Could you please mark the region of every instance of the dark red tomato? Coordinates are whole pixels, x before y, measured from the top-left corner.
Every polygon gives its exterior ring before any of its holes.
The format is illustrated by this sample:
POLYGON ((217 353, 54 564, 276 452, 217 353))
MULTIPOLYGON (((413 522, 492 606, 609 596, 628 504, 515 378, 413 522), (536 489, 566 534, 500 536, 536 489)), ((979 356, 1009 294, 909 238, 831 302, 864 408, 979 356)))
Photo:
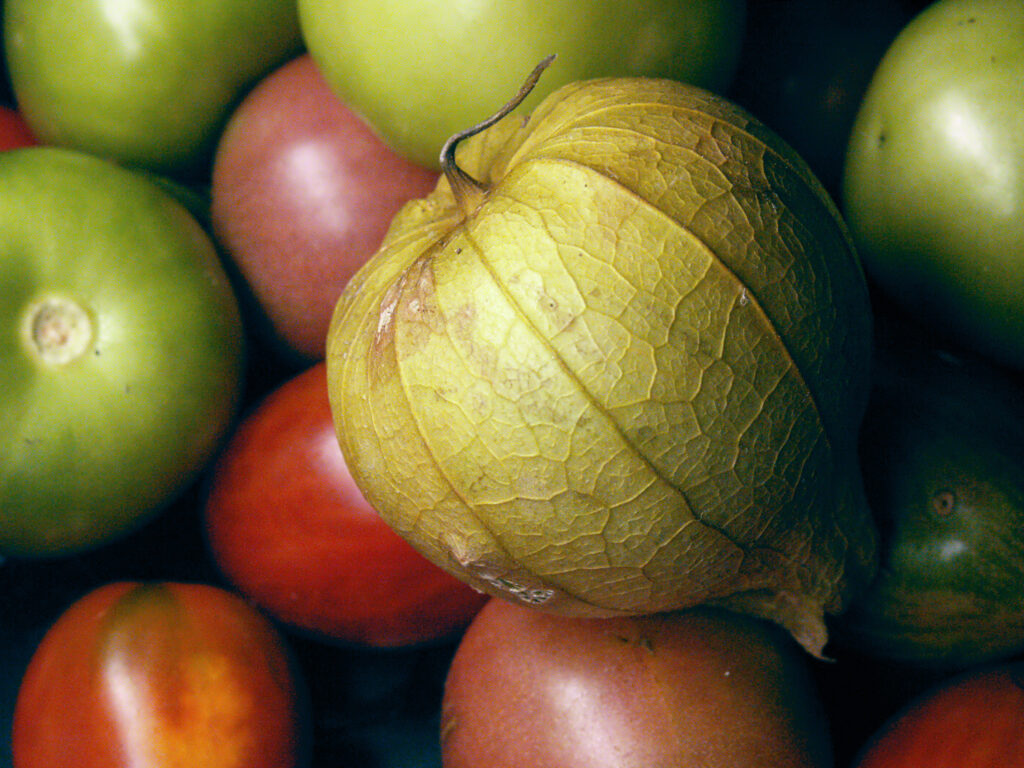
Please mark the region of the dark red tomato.
POLYGON ((977 669, 948 681, 917 699, 882 727, 854 763, 854 768, 1022 768, 1024 764, 1024 661, 994 667, 977 669))
POLYGON ((12 731, 14 766, 20 768, 290 768, 301 762, 304 742, 294 667, 279 634, 263 616, 234 593, 205 584, 119 582, 97 588, 74 603, 49 630, 33 656, 18 693, 12 731))
POLYGON ((19 112, 9 107, 0 106, 0 151, 35 145, 37 142, 19 112))
POLYGON ((339 296, 352 275, 376 252, 393 216, 407 201, 427 195, 435 187, 439 173, 418 166, 397 155, 328 87, 312 59, 305 54, 280 67, 253 88, 235 110, 220 137, 214 158, 211 183, 211 214, 214 231, 256 299, 271 336, 281 343, 284 350, 311 364, 323 358, 329 320, 339 296))
POLYGON ((441 742, 444 768, 652 768, 657 765, 678 768, 830 768, 833 764, 829 728, 806 667, 808 656, 776 626, 733 613, 704 609, 650 616, 597 619, 564 618, 495 598, 480 612, 463 637, 450 666, 442 697, 441 742))
POLYGON ((215 467, 205 508, 208 541, 215 561, 239 590, 284 623, 334 640, 375 647, 399 647, 447 638, 465 628, 486 599, 428 561, 385 524, 355 485, 338 444, 327 393, 325 364, 321 362, 278 387, 242 422, 215 467))

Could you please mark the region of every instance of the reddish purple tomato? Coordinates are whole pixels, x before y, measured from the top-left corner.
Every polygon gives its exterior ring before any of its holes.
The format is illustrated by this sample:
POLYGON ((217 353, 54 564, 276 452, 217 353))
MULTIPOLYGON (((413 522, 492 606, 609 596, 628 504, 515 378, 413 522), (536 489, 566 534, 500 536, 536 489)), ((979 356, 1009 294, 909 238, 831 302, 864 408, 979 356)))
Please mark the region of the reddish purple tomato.
POLYGON ((997 666, 979 667, 943 683, 909 703, 904 710, 891 718, 874 736, 854 763, 854 768, 1024 768, 1024 661, 997 666))
POLYGON ((287 648, 268 620, 235 594, 205 584, 119 582, 97 588, 75 602, 49 630, 32 657, 18 693, 13 721, 12 746, 15 768, 193 768, 291 768, 302 763, 306 740, 302 730, 297 680, 287 648))
POLYGON ((285 382, 242 422, 215 466, 205 509, 207 535, 215 562, 236 587, 280 621, 327 638, 371 647, 401 647, 447 638, 465 629, 486 598, 427 561, 386 524, 364 498, 351 477, 337 441, 328 400, 325 364, 321 362, 285 382))
POLYGON ((436 185, 437 173, 401 159, 378 139, 363 122, 329 90, 309 55, 303 55, 275 71, 246 96, 227 125, 215 153, 211 190, 212 218, 216 235, 242 273, 277 339, 308 362, 323 358, 328 323, 336 301, 352 274, 377 250, 393 215, 408 200, 426 195, 436 185))
POLYGON ((707 768, 827 768, 833 761, 829 731, 801 650, 775 626, 735 614, 703 609, 664 615, 608 619, 569 619, 494 599, 480 613, 463 636, 450 667, 444 692, 441 727, 444 768, 490 768, 501 765, 522 768, 707 768))
POLYGON ((20 113, 10 107, 0 106, 0 152, 21 147, 31 146, 37 143, 35 139, 20 113))

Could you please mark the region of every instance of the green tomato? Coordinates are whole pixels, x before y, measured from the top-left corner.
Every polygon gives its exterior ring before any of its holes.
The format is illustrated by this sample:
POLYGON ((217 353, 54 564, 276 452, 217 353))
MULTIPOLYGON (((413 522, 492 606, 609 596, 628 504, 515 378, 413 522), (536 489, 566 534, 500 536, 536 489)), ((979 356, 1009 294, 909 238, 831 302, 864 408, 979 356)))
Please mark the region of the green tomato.
POLYGON ((940 0, 917 15, 894 40, 875 73, 855 120, 845 165, 842 194, 845 213, 869 275, 919 321, 1002 364, 1024 369, 1024 4, 1017 0, 940 0))
POLYGON ((976 357, 959 357, 928 347, 919 334, 903 331, 887 340, 880 336, 873 368, 873 393, 860 433, 862 466, 869 504, 881 531, 878 576, 836 622, 837 637, 853 649, 906 665, 939 668, 963 668, 1024 652, 1024 459, 1024 398, 1019 380, 1002 369, 976 357))
POLYGON ((55 556, 98 546, 141 524, 185 487, 210 458, 237 411, 243 372, 243 334, 238 304, 211 239, 193 217, 163 189, 143 175, 75 150, 36 147, 0 153, 0 555, 55 556))
POLYGON ((201 171, 233 106, 247 87, 302 46, 294 0, 121 0, 4 0, 4 15, 6 56, 14 92, 26 120, 43 143, 61 145, 164 172, 201 171))
POLYGON ((366 119, 394 149, 423 165, 436 168, 441 147, 451 135, 482 122, 511 99, 532 69, 549 54, 558 56, 524 105, 527 111, 560 85, 576 80, 609 75, 643 75, 671 77, 715 90, 726 89, 738 64, 746 12, 746 0, 523 0, 513 3, 489 0, 455 4, 442 0, 298 0, 300 23, 306 47, 339 97, 366 119))

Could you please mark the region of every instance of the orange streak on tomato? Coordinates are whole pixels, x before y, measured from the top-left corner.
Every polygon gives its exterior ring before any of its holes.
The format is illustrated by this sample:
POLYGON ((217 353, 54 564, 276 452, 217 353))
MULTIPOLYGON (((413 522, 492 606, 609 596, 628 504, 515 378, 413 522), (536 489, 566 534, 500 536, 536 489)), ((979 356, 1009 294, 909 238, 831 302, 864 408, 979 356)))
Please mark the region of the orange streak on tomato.
POLYGON ((119 583, 100 588, 85 596, 60 618, 39 646, 24 679, 16 707, 13 744, 16 768, 292 768, 299 752, 298 699, 290 659, 272 625, 236 595, 208 585, 167 583, 155 584, 119 583))

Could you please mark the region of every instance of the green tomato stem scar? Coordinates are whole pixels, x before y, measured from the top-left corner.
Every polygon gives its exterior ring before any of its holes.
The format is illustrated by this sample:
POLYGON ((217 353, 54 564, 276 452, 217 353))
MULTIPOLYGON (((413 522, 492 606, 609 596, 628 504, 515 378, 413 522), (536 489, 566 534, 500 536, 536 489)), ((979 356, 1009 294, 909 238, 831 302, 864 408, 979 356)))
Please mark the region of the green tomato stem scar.
POLYGON ((49 296, 31 303, 26 312, 23 333, 30 351, 44 364, 56 367, 66 365, 84 354, 92 345, 94 334, 94 324, 89 314, 78 302, 64 297, 49 296))
POLYGON ((514 97, 497 112, 480 123, 453 135, 447 140, 441 150, 440 159, 441 168, 448 181, 458 205, 467 216, 472 215, 482 202, 489 187, 468 174, 456 163, 455 156, 456 147, 463 140, 479 133, 494 125, 513 111, 521 104, 534 88, 544 70, 550 65, 555 58, 553 54, 544 58, 529 75, 514 97))

